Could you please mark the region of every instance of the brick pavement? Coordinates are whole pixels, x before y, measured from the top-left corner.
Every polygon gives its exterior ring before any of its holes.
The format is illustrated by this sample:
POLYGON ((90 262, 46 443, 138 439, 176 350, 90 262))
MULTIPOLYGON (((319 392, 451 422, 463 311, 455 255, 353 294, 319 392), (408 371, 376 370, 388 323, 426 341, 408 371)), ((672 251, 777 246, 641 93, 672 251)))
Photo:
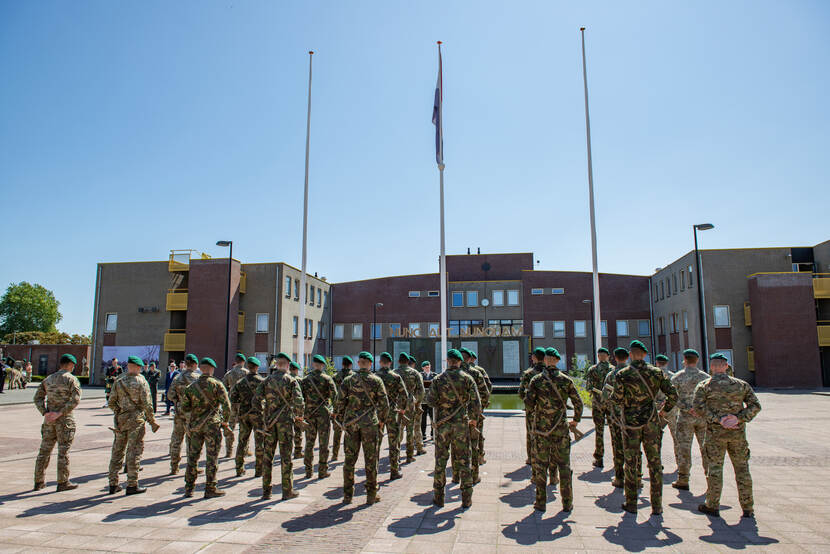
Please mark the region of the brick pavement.
MULTIPOLYGON (((76 413, 79 428, 71 459, 73 479, 82 485, 76 491, 54 493, 54 457, 47 474, 48 489, 31 492, 33 461, 39 441, 39 418, 32 405, 0 406, 4 426, 0 432, 0 552, 105 551, 134 552, 282 551, 311 552, 464 552, 639 551, 654 549, 689 552, 770 549, 779 552, 830 552, 830 509, 823 486, 830 475, 830 397, 821 393, 762 392, 758 395, 765 409, 749 427, 756 501, 757 522, 741 521, 731 468, 727 462, 722 519, 711 519, 694 512, 706 488, 696 449, 691 492, 680 492, 669 487, 675 469, 670 435, 664 441, 665 480, 663 518, 650 518, 647 487, 641 496, 639 516, 621 515, 622 493, 609 486, 609 472, 591 469, 592 431, 573 448, 575 511, 563 516, 555 492, 545 515, 534 512, 528 466, 524 466, 524 423, 520 414, 493 414, 486 420, 488 458, 470 510, 462 513, 457 486, 450 486, 446 508, 431 506, 432 451, 403 468, 405 479, 389 483, 385 457, 381 465, 381 504, 365 507, 360 470, 354 505, 342 506, 342 455, 328 480, 304 479, 302 467, 295 462, 295 478, 300 497, 287 502, 280 501, 278 488, 272 501, 260 501, 260 482, 251 475, 236 479, 231 460, 222 459, 218 479, 229 495, 221 499, 203 500, 201 482, 193 499, 182 498, 183 477, 166 477, 170 418, 160 418, 163 428, 156 436, 148 432, 142 483, 151 487, 147 494, 131 497, 106 495, 111 415, 100 407, 101 399, 84 400, 76 413)), ((583 419, 582 430, 591 430, 590 420, 583 419)))

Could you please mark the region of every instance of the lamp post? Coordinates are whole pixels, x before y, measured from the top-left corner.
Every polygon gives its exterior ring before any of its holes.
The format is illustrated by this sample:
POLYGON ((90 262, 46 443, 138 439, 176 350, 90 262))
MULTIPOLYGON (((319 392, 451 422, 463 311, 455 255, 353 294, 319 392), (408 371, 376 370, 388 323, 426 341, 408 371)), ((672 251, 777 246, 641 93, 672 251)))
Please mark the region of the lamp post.
MULTIPOLYGON (((591 336, 592 352, 589 358, 593 361, 595 359, 597 346, 593 326, 594 326, 593 321, 590 317, 591 323, 591 336)), ((592 308, 593 303, 591 299, 585 299, 581 302, 588 305, 591 311, 591 315, 593 315, 592 308)))
POLYGON ((373 321, 372 328, 370 332, 372 344, 373 368, 375 363, 374 359, 376 356, 376 340, 375 336, 376 320, 376 314, 377 308, 383 308, 383 303, 378 302, 373 305, 373 321))
POLYGON ((706 330, 704 295, 703 292, 703 283, 701 275, 700 258, 698 247, 698 243, 697 232, 714 229, 714 225, 710 223, 698 224, 693 225, 695 255, 696 275, 698 286, 698 301, 700 330, 702 346, 703 369, 708 371, 708 342, 706 330))
POLYGON ((221 240, 216 243, 217 246, 225 247, 229 247, 228 278, 227 300, 226 321, 225 338, 224 361, 224 367, 226 370, 228 365, 229 333, 229 329, 231 294, 231 279, 232 257, 232 241, 227 241, 221 240))

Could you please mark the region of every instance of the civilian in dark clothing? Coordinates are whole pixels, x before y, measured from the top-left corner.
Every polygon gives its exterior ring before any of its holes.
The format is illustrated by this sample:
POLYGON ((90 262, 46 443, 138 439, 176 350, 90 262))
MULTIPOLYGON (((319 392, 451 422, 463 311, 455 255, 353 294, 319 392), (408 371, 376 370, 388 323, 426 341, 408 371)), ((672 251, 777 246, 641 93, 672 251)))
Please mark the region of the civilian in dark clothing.
MULTIPOLYGON (((421 436, 425 438, 426 436, 427 416, 430 420, 434 425, 433 413, 432 408, 426 404, 422 404, 422 409, 423 411, 421 419, 421 436)), ((425 388, 431 387, 431 382, 435 375, 431 370, 431 363, 425 360, 421 365, 421 376, 422 376, 425 388)), ((434 439, 434 429, 431 425, 430 432, 430 439, 434 439)))
POLYGON ((177 369, 175 361, 171 361, 169 366, 167 372, 165 380, 165 396, 166 410, 165 415, 170 415, 170 410, 173 403, 169 399, 169 394, 173 381, 181 372, 177 369))

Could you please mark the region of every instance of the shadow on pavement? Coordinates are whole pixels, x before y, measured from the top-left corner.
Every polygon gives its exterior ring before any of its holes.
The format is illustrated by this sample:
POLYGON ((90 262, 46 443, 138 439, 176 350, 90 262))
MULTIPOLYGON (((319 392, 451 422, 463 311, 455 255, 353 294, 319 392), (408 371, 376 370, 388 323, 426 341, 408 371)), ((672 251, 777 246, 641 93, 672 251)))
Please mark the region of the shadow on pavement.
POLYGON ((194 526, 202 525, 217 521, 244 520, 250 519, 256 516, 259 512, 269 509, 271 504, 275 501, 265 501, 260 499, 248 502, 228 508, 220 508, 204 512, 193 516, 188 519, 189 525, 194 526))
POLYGON ((736 524, 730 525, 718 517, 708 516, 712 533, 710 535, 698 537, 700 540, 709 544, 717 544, 736 549, 744 549, 749 545, 755 545, 760 546, 780 543, 777 539, 770 537, 759 536, 756 520, 752 519, 743 518, 736 524))
POLYGON ((662 516, 653 516, 648 520, 638 524, 635 514, 625 513, 619 525, 606 527, 602 535, 608 542, 619 546, 630 552, 639 552, 647 548, 669 546, 682 542, 681 538, 662 525, 662 516), (664 539, 658 536, 661 532, 666 535, 664 539))
POLYGON ((282 526, 287 532, 299 532, 311 529, 317 529, 326 528, 347 522, 351 520, 356 512, 368 507, 366 504, 354 504, 350 505, 340 504, 335 504, 315 512, 299 516, 283 523, 282 526))
POLYGON ((543 513, 531 509, 531 513, 519 521, 505 526, 502 530, 502 534, 507 538, 514 540, 517 544, 525 546, 533 545, 541 541, 548 542, 571 535, 572 531, 567 519, 570 514, 561 511, 551 518, 544 519, 543 513))
POLYGON ((513 471, 505 474, 505 477, 513 481, 524 481, 530 479, 531 475, 531 466, 526 464, 513 471))
MULTIPOLYGON (((505 503, 514 508, 529 506, 531 506, 535 500, 535 485, 528 483, 524 488, 501 496, 500 500, 505 503)), ((549 494, 549 498, 553 498, 553 496, 549 494)))
MULTIPOLYGON (((415 535, 423 536, 437 534, 452 529, 455 525, 455 520, 463 511, 460 505, 453 509, 442 512, 438 506, 432 505, 419 512, 402 518, 387 526, 387 530, 393 532, 397 538, 409 538, 415 535)), ((432 492, 429 493, 429 501, 431 505, 432 492)), ((421 497, 425 495, 417 495, 412 499, 421 497)), ((448 497, 445 501, 453 501, 448 497)))
POLYGON ((610 483, 613 476, 613 467, 605 472, 600 468, 594 468, 577 476, 578 480, 596 484, 606 482, 610 483))
POLYGON ((94 496, 83 498, 52 503, 41 506, 32 507, 22 512, 16 517, 23 518, 44 514, 50 514, 82 511, 96 506, 100 504, 114 499, 116 497, 105 494, 100 494, 94 496))
POLYGON ((133 507, 107 515, 102 521, 107 522, 136 519, 141 519, 146 517, 172 514, 183 508, 202 500, 201 496, 197 496, 192 498, 176 497, 171 498, 152 504, 133 507))

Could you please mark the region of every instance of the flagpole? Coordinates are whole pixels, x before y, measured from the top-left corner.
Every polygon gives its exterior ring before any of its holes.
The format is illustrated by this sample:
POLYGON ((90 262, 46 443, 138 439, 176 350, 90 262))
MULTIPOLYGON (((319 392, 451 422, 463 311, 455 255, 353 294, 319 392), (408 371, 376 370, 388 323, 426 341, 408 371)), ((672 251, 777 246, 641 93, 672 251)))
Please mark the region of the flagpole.
POLYGON ((447 366, 447 328, 448 324, 447 317, 447 286, 445 240, 444 178, 444 172, 445 166, 443 158, 443 103, 442 99, 443 91, 443 85, 441 51, 442 42, 438 41, 439 60, 438 117, 437 129, 438 139, 436 147, 439 155, 438 165, 440 180, 440 259, 439 268, 440 274, 441 322, 441 371, 445 370, 447 366))
MULTIPOLYGON (((596 233, 595 206, 593 180, 590 124, 588 94, 584 30, 585 26, 580 28, 581 36, 584 92, 585 106, 588 177, 589 200, 592 257, 593 285, 593 320, 594 344, 598 349, 602 344, 601 339, 600 296, 598 272, 597 237, 596 233)), ((594 360, 597 352, 593 352, 590 359, 594 360)))
POLYGON ((305 153, 305 169, 304 192, 302 247, 300 298, 300 311, 299 318, 303 328, 302 334, 298 331, 297 337, 298 345, 298 362, 303 369, 305 369, 304 349, 305 345, 304 343, 307 329, 305 317, 307 278, 307 241, 308 219, 309 161, 310 139, 311 96, 312 74, 312 61, 313 51, 309 51, 308 103, 307 108, 307 131, 305 153))

